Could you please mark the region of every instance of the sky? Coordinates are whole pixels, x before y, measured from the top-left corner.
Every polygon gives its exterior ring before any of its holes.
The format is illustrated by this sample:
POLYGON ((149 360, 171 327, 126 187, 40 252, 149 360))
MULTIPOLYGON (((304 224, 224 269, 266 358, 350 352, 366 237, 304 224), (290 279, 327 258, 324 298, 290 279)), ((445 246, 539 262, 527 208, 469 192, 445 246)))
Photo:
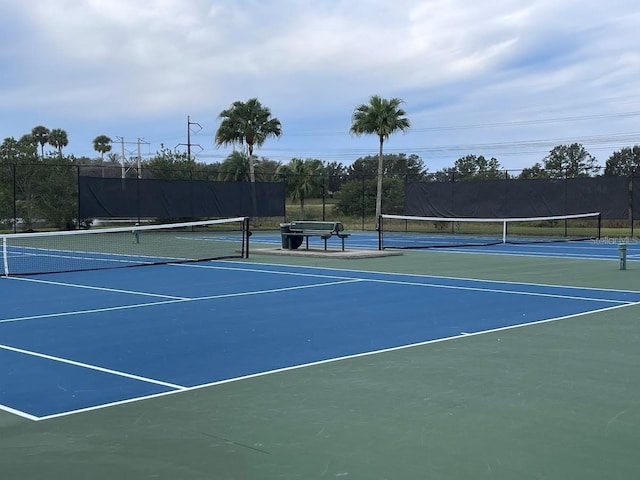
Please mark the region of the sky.
POLYGON ((350 136, 351 117, 356 106, 367 103, 372 95, 401 99, 411 126, 407 132, 394 133, 384 144, 385 153, 417 154, 431 173, 454 165, 456 159, 470 154, 497 158, 503 168, 516 171, 539 162, 557 145, 581 143, 603 168, 611 153, 640 143, 640 3, 629 0, 324 0, 0 0, 0 138, 21 137, 37 125, 66 130, 70 142, 64 153, 96 158, 91 141, 100 134, 113 138, 113 152, 149 158, 163 147, 184 153, 188 135, 198 162, 222 162, 232 150, 214 145, 214 134, 220 123, 219 113, 234 102, 257 98, 282 122, 282 137, 268 140, 255 154, 285 163, 295 157, 350 164, 357 158, 378 153, 377 136, 350 136))

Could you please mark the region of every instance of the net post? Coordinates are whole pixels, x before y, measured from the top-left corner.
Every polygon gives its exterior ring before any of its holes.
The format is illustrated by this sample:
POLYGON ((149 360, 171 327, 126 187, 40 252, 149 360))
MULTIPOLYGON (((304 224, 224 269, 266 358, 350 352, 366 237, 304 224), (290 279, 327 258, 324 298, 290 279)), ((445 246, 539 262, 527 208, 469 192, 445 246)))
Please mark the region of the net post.
POLYGON ((243 253, 240 255, 244 258, 249 258, 249 246, 250 226, 250 222, 249 217, 245 217, 243 221, 243 234, 242 247, 243 253))
POLYGON ((382 235, 383 229, 383 219, 382 214, 380 214, 377 221, 378 229, 378 249, 379 251, 383 250, 383 239, 382 235))
POLYGON ((507 227, 508 221, 505 219, 503 219, 503 226, 502 239, 502 243, 505 244, 507 243, 507 227))
POLYGON ((597 239, 600 240, 601 238, 601 230, 602 216, 601 212, 598 213, 597 228, 597 239))

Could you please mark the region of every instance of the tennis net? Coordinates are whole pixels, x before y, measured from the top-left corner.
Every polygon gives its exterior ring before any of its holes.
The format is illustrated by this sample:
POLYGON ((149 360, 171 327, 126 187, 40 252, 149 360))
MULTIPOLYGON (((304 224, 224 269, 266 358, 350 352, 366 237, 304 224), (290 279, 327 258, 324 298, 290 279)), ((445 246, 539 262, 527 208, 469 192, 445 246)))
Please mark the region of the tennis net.
POLYGON ((3 271, 4 276, 105 269, 135 266, 232 258, 249 258, 249 220, 245 217, 156 225, 136 225, 129 227, 52 232, 24 233, 1 235, 3 271))
POLYGON ((601 215, 597 212, 573 215, 523 218, 471 218, 425 217, 382 214, 379 218, 378 243, 380 250, 388 248, 408 249, 471 246, 484 246, 510 243, 515 244, 584 240, 600 238, 601 224, 601 215))

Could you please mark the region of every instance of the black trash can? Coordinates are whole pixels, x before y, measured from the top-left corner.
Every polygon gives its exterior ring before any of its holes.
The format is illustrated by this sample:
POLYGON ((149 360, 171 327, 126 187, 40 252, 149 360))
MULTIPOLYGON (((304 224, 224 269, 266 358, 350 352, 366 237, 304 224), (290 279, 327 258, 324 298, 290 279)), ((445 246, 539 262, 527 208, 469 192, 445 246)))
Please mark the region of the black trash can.
POLYGON ((284 234, 289 233, 290 233, 290 223, 281 223, 280 226, 281 235, 282 249, 291 249, 291 238, 293 238, 284 234))
POLYGON ((303 241, 303 237, 298 235, 299 236, 288 236, 289 240, 290 249, 297 249, 302 245, 303 241))

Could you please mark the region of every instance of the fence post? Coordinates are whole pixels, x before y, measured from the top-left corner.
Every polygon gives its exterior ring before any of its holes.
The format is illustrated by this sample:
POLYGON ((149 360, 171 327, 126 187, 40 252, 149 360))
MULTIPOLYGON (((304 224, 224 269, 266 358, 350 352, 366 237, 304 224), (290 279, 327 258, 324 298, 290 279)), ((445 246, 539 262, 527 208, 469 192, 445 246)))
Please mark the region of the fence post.
POLYGON ((633 186, 636 175, 636 170, 635 168, 631 175, 629 182, 629 213, 631 226, 630 229, 630 235, 632 239, 634 235, 634 191, 633 186))
POLYGON ((365 174, 363 170, 362 177, 362 181, 361 204, 362 210, 361 208, 362 222, 362 231, 366 230, 365 229, 365 174))
POLYGON ((283 216, 282 223, 286 223, 287 221, 287 196, 288 178, 289 177, 285 176, 282 182, 284 193, 282 201, 283 201, 283 211, 284 215, 283 216))
MULTIPOLYGON (((452 215, 454 215, 455 217, 456 211, 455 206, 456 196, 455 192, 456 188, 456 181, 455 170, 451 170, 451 209, 452 215)), ((455 235, 455 227, 454 229, 455 222, 452 222, 451 229, 452 229, 451 233, 455 235)))
POLYGON ((136 198, 137 206, 136 204, 137 216, 137 223, 140 224, 141 222, 141 179, 139 174, 136 178, 136 198))
POLYGON ((325 221, 326 219, 326 193, 325 182, 325 178, 323 175, 322 180, 321 190, 322 204, 322 220, 325 221))
POLYGON ((12 172, 13 194, 13 233, 17 233, 17 186, 16 184, 17 180, 16 173, 17 168, 16 163, 12 163, 12 172))
POLYGON ((80 174, 80 165, 76 165, 76 170, 77 192, 77 229, 81 229, 81 197, 80 174))

